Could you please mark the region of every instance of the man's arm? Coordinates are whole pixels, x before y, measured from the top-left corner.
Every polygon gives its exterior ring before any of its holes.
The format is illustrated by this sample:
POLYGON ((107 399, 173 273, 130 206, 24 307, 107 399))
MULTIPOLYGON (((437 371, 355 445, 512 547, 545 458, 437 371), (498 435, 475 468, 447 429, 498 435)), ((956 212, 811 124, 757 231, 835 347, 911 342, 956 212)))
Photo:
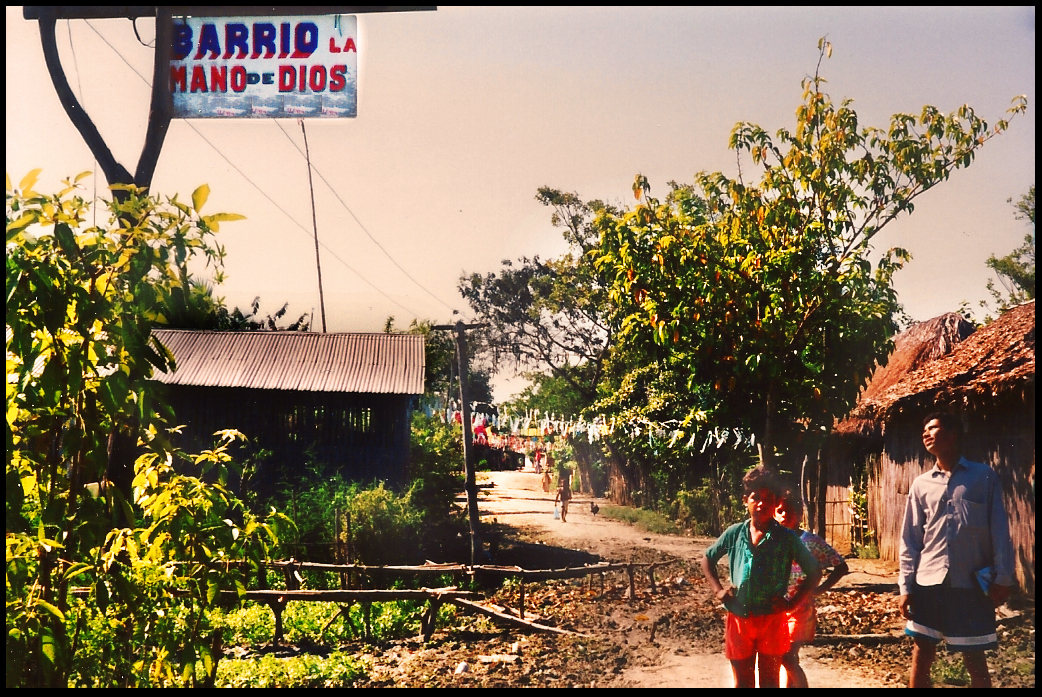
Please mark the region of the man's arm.
POLYGON ((1015 571, 1014 552, 1010 536, 1008 519, 1003 499, 1001 482, 996 472, 992 476, 989 526, 992 539, 994 577, 988 594, 996 607, 1005 603, 1009 597, 1015 571))
POLYGON ((915 582, 916 572, 923 546, 925 515, 918 503, 915 494, 915 486, 914 481, 907 500, 904 516, 899 551, 899 588, 900 596, 899 605, 902 616, 906 619, 911 619, 911 589, 915 582))

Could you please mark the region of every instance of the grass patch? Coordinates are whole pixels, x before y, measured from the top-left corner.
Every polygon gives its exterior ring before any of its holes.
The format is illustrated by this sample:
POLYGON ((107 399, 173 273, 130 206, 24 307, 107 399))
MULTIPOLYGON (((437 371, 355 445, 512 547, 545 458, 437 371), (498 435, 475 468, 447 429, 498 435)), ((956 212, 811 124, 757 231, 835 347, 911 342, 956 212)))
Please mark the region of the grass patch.
POLYGON ((931 679, 936 684, 967 686, 970 682, 970 676, 966 670, 961 656, 955 655, 950 657, 938 655, 934 663, 931 667, 931 679))
POLYGON ((226 688, 246 688, 349 687, 358 679, 365 676, 368 670, 365 661, 348 654, 335 652, 325 657, 309 655, 302 655, 284 658, 268 655, 246 659, 226 659, 219 662, 215 687, 226 688))
POLYGON ((655 534, 676 535, 681 534, 682 530, 671 520, 659 513, 644 509, 621 506, 603 505, 599 511, 602 515, 631 524, 638 528, 655 534))

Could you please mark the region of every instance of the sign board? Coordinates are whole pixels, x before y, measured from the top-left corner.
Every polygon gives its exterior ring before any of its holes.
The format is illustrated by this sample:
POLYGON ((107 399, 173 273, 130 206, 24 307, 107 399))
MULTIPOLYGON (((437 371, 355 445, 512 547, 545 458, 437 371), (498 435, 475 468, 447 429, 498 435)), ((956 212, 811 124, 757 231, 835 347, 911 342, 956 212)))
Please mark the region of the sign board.
POLYGON ((174 17, 170 77, 174 118, 332 118, 355 117, 357 113, 357 20, 355 16, 330 15, 239 17, 174 17))

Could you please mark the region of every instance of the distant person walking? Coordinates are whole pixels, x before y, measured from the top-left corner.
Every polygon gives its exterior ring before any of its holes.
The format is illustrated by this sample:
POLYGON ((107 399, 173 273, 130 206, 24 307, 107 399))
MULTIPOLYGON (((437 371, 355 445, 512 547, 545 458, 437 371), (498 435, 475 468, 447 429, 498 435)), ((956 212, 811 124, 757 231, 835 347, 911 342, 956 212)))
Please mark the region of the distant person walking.
POLYGON ((568 504, 572 497, 572 493, 570 487, 570 474, 562 471, 559 475, 559 486, 555 498, 555 507, 559 500, 561 506, 560 517, 562 522, 567 522, 566 519, 568 508, 568 504))
POLYGON ((962 438, 960 421, 950 413, 934 412, 924 419, 922 437, 925 450, 936 457, 935 467, 915 478, 909 491, 900 546, 900 610, 908 621, 904 632, 914 638, 910 687, 930 687, 930 671, 939 642, 946 639, 949 650, 961 652, 973 688, 992 686, 984 651, 998 647, 994 609, 1008 600, 1014 569, 1014 555, 999 477, 990 467, 962 458, 962 438))
MULTIPOLYGON (((783 492, 774 517, 782 525, 799 535, 801 540, 818 562, 822 569, 831 568, 829 575, 821 584, 804 596, 804 600, 786 614, 791 644, 790 650, 781 660, 786 672, 786 688, 808 688, 807 676, 800 665, 799 652, 801 647, 813 639, 816 631, 816 617, 815 598, 833 587, 850 569, 840 554, 819 536, 809 531, 801 531, 800 526, 803 516, 803 503, 798 491, 787 487, 783 492)), ((792 566, 786 598, 791 600, 808 580, 802 569, 794 562, 792 566)))
POLYGON ((544 492, 547 493, 550 491, 552 480, 549 469, 545 469, 542 476, 542 487, 544 492))
POLYGON ((750 516, 748 520, 732 525, 707 550, 701 561, 702 570, 713 591, 728 611, 725 627, 725 654, 732 666, 736 688, 753 688, 758 657, 760 687, 779 687, 781 659, 789 652, 791 643, 786 613, 799 606, 818 584, 821 574, 818 562, 796 534, 776 521, 775 516, 781 487, 773 474, 760 465, 743 477, 743 499, 750 516), (785 598, 794 561, 808 578, 791 599, 785 598), (729 560, 731 586, 725 589, 719 578, 716 564, 725 554, 729 560))

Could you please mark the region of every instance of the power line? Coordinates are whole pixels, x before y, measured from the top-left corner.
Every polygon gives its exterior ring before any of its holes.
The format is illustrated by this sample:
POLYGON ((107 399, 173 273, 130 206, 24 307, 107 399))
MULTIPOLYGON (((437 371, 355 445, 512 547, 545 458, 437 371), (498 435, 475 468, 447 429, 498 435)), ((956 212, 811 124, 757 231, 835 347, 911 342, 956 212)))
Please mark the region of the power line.
MULTIPOLYGON (((434 299, 451 311, 457 311, 438 297, 418 281, 401 266, 367 229, 331 184, 317 168, 309 162, 309 166, 319 177, 367 236, 401 272, 434 299)), ((301 155, 305 157, 305 154, 278 121, 274 120, 276 124, 301 155)))
MULTIPOLYGON (((300 223, 252 180, 211 142, 187 119, 183 119, 185 123, 252 186, 306 234, 310 236, 306 227, 300 223)), ((406 307, 383 291, 352 267, 324 243, 320 243, 333 257, 373 289, 395 305, 419 319, 420 314, 406 307)), ((97 29, 92 26, 88 20, 84 20, 87 24, 132 71, 151 89, 151 84, 97 29)))

